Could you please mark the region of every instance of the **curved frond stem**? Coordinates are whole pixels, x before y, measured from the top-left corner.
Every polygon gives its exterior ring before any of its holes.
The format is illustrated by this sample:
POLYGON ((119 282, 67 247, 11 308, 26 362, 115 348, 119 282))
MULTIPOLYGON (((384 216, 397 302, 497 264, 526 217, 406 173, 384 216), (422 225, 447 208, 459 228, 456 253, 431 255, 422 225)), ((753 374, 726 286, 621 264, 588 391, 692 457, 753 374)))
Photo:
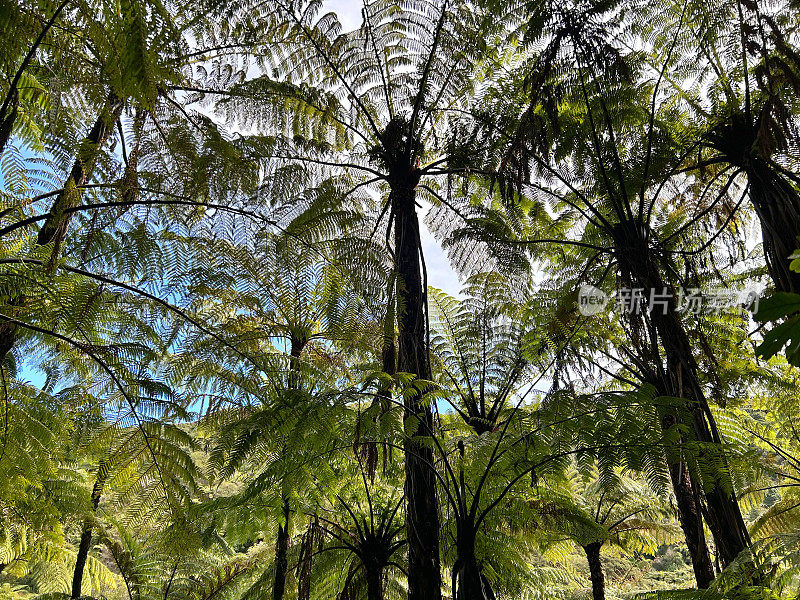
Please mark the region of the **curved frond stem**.
MULTIPOLYGON (((728 190, 734 182, 736 177, 742 171, 738 168, 730 176, 712 203, 705 209, 692 217, 692 219, 664 239, 661 243, 665 244, 683 233, 701 219, 712 212, 713 210, 726 194, 728 190)), ((727 166, 717 174, 707 185, 698 198, 698 203, 702 200, 710 188, 716 180, 733 167, 727 166)))
POLYGON ((733 218, 747 196, 747 188, 742 193, 741 198, 730 212, 724 223, 718 229, 712 237, 708 240, 698 249, 690 251, 666 251, 674 254, 684 256, 691 256, 699 254, 706 250, 722 233, 733 218))
POLYGON ((647 136, 647 150, 643 170, 638 213, 640 215, 644 213, 645 191, 652 157, 653 141, 653 132, 655 119, 657 96, 661 83, 667 68, 669 65, 681 31, 686 10, 689 2, 684 0, 681 12, 678 25, 675 29, 675 33, 671 43, 652 94, 647 136))
POLYGON ((374 119, 352 87, 328 54, 320 45, 313 33, 309 31, 307 26, 297 16, 291 6, 288 7, 279 0, 275 1, 287 15, 294 21, 295 25, 299 27, 308 41, 311 43, 319 57, 325 62, 350 95, 350 100, 355 103, 359 110, 365 117, 372 130, 372 132, 376 139, 381 139, 381 132, 374 119))
MULTIPOLYGON (((48 32, 52 27, 61 11, 66 7, 70 0, 63 0, 56 9, 51 17, 46 23, 30 48, 16 72, 10 84, 9 89, 0 108, 0 124, 5 120, 8 107, 11 102, 23 73, 27 68, 40 45, 48 32)), ((4 149, 0 146, 0 153, 4 149)))
POLYGON ((143 422, 137 412, 135 403, 126 390, 123 384, 111 367, 94 352, 89 346, 57 332, 28 323, 0 313, 0 320, 13 324, 46 336, 55 338, 66 343, 93 360, 109 377, 118 389, 128 404, 132 414, 142 435, 159 476, 163 492, 167 495, 167 488, 162 471, 157 459, 149 437, 145 431, 143 422))
POLYGON ((445 20, 447 12, 447 6, 448 0, 443 0, 442 5, 441 12, 435 28, 430 50, 427 56, 417 91, 417 95, 415 99, 409 124, 408 135, 406 143, 405 155, 410 158, 413 145, 415 138, 415 130, 420 108, 425 98, 432 65, 435 57, 444 27, 445 20))

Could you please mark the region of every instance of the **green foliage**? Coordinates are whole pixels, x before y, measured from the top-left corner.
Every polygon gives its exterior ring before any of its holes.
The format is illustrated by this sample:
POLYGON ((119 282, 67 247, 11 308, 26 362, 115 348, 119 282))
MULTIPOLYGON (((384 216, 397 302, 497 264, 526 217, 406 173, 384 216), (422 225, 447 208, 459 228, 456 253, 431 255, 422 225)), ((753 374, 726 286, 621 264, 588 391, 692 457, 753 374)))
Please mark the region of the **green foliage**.
POLYGON ((589 597, 627 598, 790 599, 800 591, 800 399, 796 367, 800 364, 800 256, 792 254, 800 221, 798 134, 800 59, 796 5, 754 1, 621 3, 615 0, 548 2, 366 0, 351 31, 319 0, 96 0, 0 0, 0 397, 0 600, 68 599, 82 567, 82 597, 115 600, 382 600, 408 597, 415 577, 409 547, 416 547, 413 452, 425 458, 437 522, 443 593, 457 600, 589 597), (586 284, 612 297, 622 287, 761 289, 771 281, 776 289, 752 315, 739 304, 726 311, 688 311, 671 301, 666 322, 646 295, 642 312, 582 314, 579 289, 586 284), (704 537, 716 567, 709 590, 695 590, 691 566, 694 537, 704 537), (441 290, 424 225, 464 282, 460 293, 441 290), (727 556, 726 527, 744 539, 739 556, 727 556), (598 547, 605 590, 585 553, 598 547), (700 529, 681 529, 692 506, 700 529), (407 300, 418 275, 420 298, 407 300))

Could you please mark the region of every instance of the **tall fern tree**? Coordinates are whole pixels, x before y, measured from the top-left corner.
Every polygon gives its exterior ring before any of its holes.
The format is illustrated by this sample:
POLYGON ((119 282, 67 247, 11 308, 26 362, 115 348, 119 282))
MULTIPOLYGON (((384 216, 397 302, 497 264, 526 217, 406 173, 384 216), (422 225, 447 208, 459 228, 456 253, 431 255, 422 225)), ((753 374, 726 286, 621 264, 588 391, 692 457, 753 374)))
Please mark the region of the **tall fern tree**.
MULTIPOLYGON (((533 201, 528 211, 493 202, 491 193, 484 211, 465 206, 469 229, 508 252, 560 244, 584 250, 588 261, 581 270, 585 276, 592 268, 601 283, 615 267, 622 286, 670 296, 665 307, 642 304, 647 310, 647 335, 657 341, 660 386, 669 396, 685 398, 694 413, 684 424, 706 451, 707 464, 721 464, 717 472, 706 475, 702 486, 708 507, 706 514, 724 565, 729 564, 749 545, 749 538, 725 464, 722 441, 711 412, 686 327, 677 310, 669 276, 670 249, 660 241, 653 222, 664 196, 676 184, 682 148, 666 131, 670 110, 659 113, 662 71, 645 71, 636 54, 626 55, 615 35, 623 36, 624 16, 615 6, 601 3, 532 11, 530 39, 541 39, 539 24, 551 23, 561 32, 519 68, 518 76, 498 85, 496 96, 499 100, 494 114, 482 113, 488 135, 493 135, 505 150, 487 160, 487 170, 499 170, 513 190, 521 191, 533 201), (531 217, 529 230, 506 244, 501 243, 523 222, 525 212, 531 217), (543 212, 544 203, 553 201, 564 211, 554 220, 543 212), (506 103, 516 85, 526 99, 511 108, 506 103), (568 233, 570 222, 579 223, 574 235, 568 233)), ((658 67, 666 70, 675 58, 669 51, 658 67)), ((700 585, 707 585, 713 575, 708 562, 700 585)), ((641 327, 631 321, 631 332, 641 327)))
MULTIPOLYGON (((774 7, 765 2, 746 0, 742 2, 726 2, 712 10, 701 3, 689 3, 686 8, 666 3, 665 8, 675 14, 686 11, 687 21, 675 34, 680 60, 664 75, 673 88, 671 94, 687 114, 687 134, 694 136, 694 152, 687 153, 685 168, 694 171, 715 194, 709 197, 708 205, 702 214, 723 218, 741 211, 741 203, 731 206, 726 201, 726 191, 740 179, 747 184, 747 199, 761 226, 763 250, 768 271, 778 291, 800 293, 800 279, 789 265, 800 231, 800 181, 797 176, 797 94, 800 89, 800 55, 795 37, 797 28, 796 14, 788 7, 774 7)), ((663 52, 663 44, 656 49, 663 52)))
MULTIPOLYGON (((270 74, 243 84, 226 100, 232 115, 268 134, 280 134, 285 148, 274 156, 331 174, 338 184, 328 197, 328 204, 337 206, 355 190, 369 185, 379 196, 378 210, 362 205, 356 209, 375 215, 375 231, 383 227, 396 275, 397 369, 424 380, 431 377, 427 346, 426 281, 417 204, 421 197, 439 203, 438 182, 445 173, 440 167, 449 160, 445 137, 453 115, 463 108, 471 92, 483 45, 463 45, 464 38, 481 40, 489 22, 465 6, 446 2, 366 2, 362 9, 363 24, 355 31, 343 33, 335 14, 318 17, 320 3, 279 1, 264 18, 274 20, 274 45, 271 54, 259 58, 272 68, 270 74)), ((406 450, 407 525, 409 545, 409 597, 415 600, 440 598, 437 500, 431 448, 425 440, 433 430, 432 410, 417 396, 407 397, 409 439, 406 450)))
POLYGON ((149 521, 165 514, 170 517, 189 505, 192 500, 200 495, 201 475, 188 451, 198 448, 191 436, 167 419, 147 423, 140 427, 119 428, 119 424, 131 420, 131 415, 126 409, 122 400, 123 411, 118 422, 103 422, 98 425, 86 427, 89 435, 82 442, 98 457, 91 494, 91 508, 83 522, 72 581, 71 596, 76 599, 82 596, 85 567, 91 551, 95 521, 103 517, 97 513, 104 495, 113 495, 118 503, 126 504, 135 520, 137 511, 146 514, 149 521))
MULTIPOLYGON (((343 274, 319 247, 289 244, 297 239, 279 236, 257 239, 257 247, 219 260, 226 276, 217 280, 208 280, 204 293, 197 300, 208 314, 220 310, 218 336, 229 342, 222 348, 214 337, 200 336, 189 349, 186 367, 193 377, 227 393, 210 402, 206 418, 218 437, 211 457, 213 466, 221 479, 234 476, 245 467, 253 467, 256 475, 246 475, 247 487, 239 497, 230 500, 235 511, 239 500, 244 506, 257 499, 270 507, 269 518, 277 522, 273 564, 251 588, 250 594, 269 594, 277 600, 290 594, 292 546, 305 496, 314 493, 311 477, 324 481, 331 476, 317 461, 304 462, 308 453, 325 455, 324 444, 336 444, 334 431, 344 409, 333 384, 340 378, 346 381, 349 356, 339 358, 339 353, 356 352, 362 337, 358 320, 361 300, 345 288, 343 274), (308 447, 300 448, 299 440, 304 440, 308 447)), ((266 526, 257 517, 250 526, 266 526)))

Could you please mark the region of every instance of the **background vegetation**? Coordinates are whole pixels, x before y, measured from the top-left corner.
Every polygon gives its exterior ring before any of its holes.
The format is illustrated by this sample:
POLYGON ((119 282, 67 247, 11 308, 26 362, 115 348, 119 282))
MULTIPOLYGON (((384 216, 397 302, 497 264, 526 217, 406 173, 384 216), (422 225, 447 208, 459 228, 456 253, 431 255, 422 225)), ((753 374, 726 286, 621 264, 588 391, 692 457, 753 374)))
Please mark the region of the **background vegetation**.
POLYGON ((481 600, 528 598, 796 598, 800 592, 800 439, 798 432, 800 343, 799 5, 793 0, 524 1, 371 0, 360 5, 360 25, 349 31, 319 0, 0 0, 0 598, 216 599, 481 600), (643 289, 640 311, 579 311, 579 290, 588 285, 614 299, 620 290, 643 289), (426 227, 444 249, 463 286, 456 296, 440 290, 422 248, 426 227), (758 304, 736 301, 722 310, 687 310, 687 296, 699 291, 708 305, 718 290, 760 291, 758 304))

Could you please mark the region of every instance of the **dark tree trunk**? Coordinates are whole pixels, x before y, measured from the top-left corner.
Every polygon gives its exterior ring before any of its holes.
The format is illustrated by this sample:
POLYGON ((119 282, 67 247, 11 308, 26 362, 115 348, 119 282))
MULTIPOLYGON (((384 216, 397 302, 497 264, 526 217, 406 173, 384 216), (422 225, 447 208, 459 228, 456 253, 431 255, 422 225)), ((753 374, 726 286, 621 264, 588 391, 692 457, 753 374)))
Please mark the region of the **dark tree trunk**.
MULTIPOLYGON (((422 277, 419 223, 415 205, 415 187, 418 181, 418 173, 411 171, 404 181, 395 182, 392 188, 390 200, 394 217, 394 233, 397 286, 398 351, 397 371, 411 373, 422 379, 431 379, 426 335, 427 317, 425 310, 425 291, 422 277)), ((409 438, 405 443, 405 493, 407 501, 406 523, 409 548, 409 600, 441 600, 441 581, 439 547, 439 521, 433 451, 430 447, 409 438)), ((433 429, 432 408, 418 394, 405 397, 405 420, 414 424, 414 430, 409 434, 415 438, 431 436, 433 429)))
MULTIPOLYGON (((16 343, 19 326, 14 323, 0 321, 0 364, 16 343)), ((4 312, 9 316, 17 319, 18 308, 25 306, 25 297, 17 297, 10 300, 6 306, 4 312)))
POLYGON ((702 514, 698 505, 700 501, 693 486, 687 466, 682 462, 676 462, 669 466, 671 479, 678 506, 679 520, 689 552, 698 589, 707 589, 715 577, 713 566, 707 546, 702 518, 702 514))
POLYGON ((463 561, 459 560, 454 568, 454 580, 455 584, 454 595, 454 600, 497 600, 490 582, 483 572, 474 556, 463 561))
POLYGON ((284 498, 283 505, 283 510, 284 522, 279 526, 275 549, 275 574, 273 588, 273 600, 281 600, 285 594, 286 575, 288 568, 288 549, 289 541, 290 513, 288 500, 284 498))
POLYGON ((723 566, 730 564, 740 552, 749 546, 749 536, 734 492, 720 438, 714 420, 698 377, 699 368, 694 358, 687 333, 676 309, 674 290, 662 278, 647 240, 648 232, 640 222, 621 223, 615 232, 615 253, 624 278, 632 287, 643 288, 645 296, 653 289, 657 294, 668 293, 664 304, 651 307, 650 318, 665 353, 669 378, 668 384, 670 395, 687 399, 686 414, 691 415, 684 424, 691 427, 695 439, 703 445, 700 458, 705 459, 714 476, 702 485, 708 511, 708 524, 713 534, 723 566))
MULTIPOLYGON (((708 549, 702 517, 701 502, 697 486, 694 482, 688 465, 683 461, 679 446, 666 449, 665 456, 669 469, 671 481, 677 504, 679 520, 690 556, 698 589, 707 589, 716 576, 708 549)), ((667 396, 671 395, 669 379, 660 368, 661 374, 652 381, 660 395, 667 396)), ((666 432, 677 424, 676 414, 668 410, 661 418, 662 431, 666 432)))
POLYGON ((17 328, 19 327, 16 324, 7 322, 0 322, 0 362, 2 362, 7 354, 11 351, 16 341, 17 328))
POLYGON ((465 523, 458 527, 457 556, 453 570, 452 583, 454 600, 497 600, 490 582, 483 572, 475 556, 475 537, 474 528, 469 524, 465 523))
MULTIPOLYGON (((73 576, 71 598, 80 598, 82 594, 82 581, 86 563, 91 546, 92 536, 92 520, 88 518, 84 520, 73 576)), ((91 497, 93 513, 97 511, 107 475, 107 467, 102 461, 99 466, 91 497)))
POLYGON ((54 242, 54 250, 56 254, 66 234, 73 213, 65 213, 66 209, 77 206, 80 201, 81 193, 79 187, 87 184, 91 177, 98 158, 123 110, 124 104, 114 93, 110 92, 104 107, 94 124, 86 139, 82 142, 71 172, 64 186, 64 190, 55 199, 50 209, 50 214, 43 224, 38 235, 38 244, 43 245, 54 242))
POLYGON ((383 579, 383 569, 378 565, 366 566, 367 598, 369 600, 384 600, 383 579))
POLYGON ((800 247, 800 194, 787 180, 760 159, 754 159, 750 167, 746 170, 751 201, 758 216, 761 226, 765 257, 769 273, 779 291, 800 293, 800 274, 789 269, 790 261, 789 256, 800 247))
POLYGON ((300 358, 307 342, 308 341, 292 336, 290 343, 290 362, 288 376, 288 387, 291 389, 299 389, 301 385, 301 378, 302 376, 300 358))
POLYGON ((592 586, 592 594, 593 600, 605 600, 605 585, 604 574, 600 556, 601 542, 595 542, 583 547, 587 558, 592 586))
POLYGON ((12 134, 15 121, 17 116, 19 100, 18 89, 15 87, 9 91, 9 107, 8 114, 4 115, 0 123, 0 153, 1 155, 12 134))
MULTIPOLYGON (((286 578, 288 570, 288 555, 290 520, 291 513, 288 498, 283 497, 283 523, 279 524, 275 547, 275 573, 273 587, 273 600, 281 600, 285 594, 286 578)), ((307 340, 292 335, 290 342, 290 360, 288 376, 288 388, 293 389, 299 389, 301 384, 301 369, 300 358, 306 344, 307 340)), ((285 445, 282 452, 286 452, 285 445)))
POLYGON ((72 598, 80 598, 82 594, 82 580, 89 551, 91 547, 92 535, 92 528, 90 519, 86 519, 84 522, 78 550, 72 584, 72 598))
POLYGON ((307 531, 302 535, 297 567, 297 586, 298 590, 297 595, 297 600, 309 600, 311 595, 313 562, 315 554, 315 544, 320 536, 320 531, 318 520, 315 518, 310 521, 307 531))

